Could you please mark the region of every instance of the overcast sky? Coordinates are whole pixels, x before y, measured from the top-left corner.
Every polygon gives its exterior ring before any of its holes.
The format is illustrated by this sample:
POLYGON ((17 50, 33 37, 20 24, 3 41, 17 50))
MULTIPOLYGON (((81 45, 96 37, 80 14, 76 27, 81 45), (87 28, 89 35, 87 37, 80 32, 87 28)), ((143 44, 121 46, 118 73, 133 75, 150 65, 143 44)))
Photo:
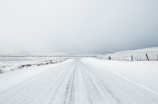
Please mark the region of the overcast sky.
POLYGON ((133 49, 151 47, 158 47, 158 0, 0 0, 0 53, 29 53, 36 54, 64 54, 62 55, 71 54, 100 54, 133 49))

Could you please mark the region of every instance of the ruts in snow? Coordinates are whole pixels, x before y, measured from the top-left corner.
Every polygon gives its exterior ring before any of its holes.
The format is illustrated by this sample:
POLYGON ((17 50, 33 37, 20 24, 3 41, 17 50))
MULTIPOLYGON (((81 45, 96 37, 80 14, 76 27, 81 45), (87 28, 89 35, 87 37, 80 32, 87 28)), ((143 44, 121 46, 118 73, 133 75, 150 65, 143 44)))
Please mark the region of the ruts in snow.
POLYGON ((103 70, 100 68, 92 64, 83 62, 82 59, 76 59, 69 61, 51 69, 46 71, 45 72, 34 77, 9 89, 1 93, 0 94, 0 104, 158 104, 158 95, 151 92, 143 88, 142 87, 130 82, 127 80, 107 70, 107 71, 103 70))

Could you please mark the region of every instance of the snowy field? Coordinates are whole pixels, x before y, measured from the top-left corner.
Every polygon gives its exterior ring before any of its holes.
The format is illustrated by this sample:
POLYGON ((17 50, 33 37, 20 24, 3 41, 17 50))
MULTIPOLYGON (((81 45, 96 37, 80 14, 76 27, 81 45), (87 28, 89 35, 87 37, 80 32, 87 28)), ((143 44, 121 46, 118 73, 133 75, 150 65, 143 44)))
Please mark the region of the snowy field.
POLYGON ((158 104, 158 84, 155 82, 158 78, 158 61, 139 61, 133 62, 117 61, 113 61, 103 60, 92 58, 77 58, 75 59, 69 59, 63 62, 55 64, 50 64, 41 66, 37 66, 26 68, 22 70, 18 70, 8 73, 0 74, 0 104, 158 104))
POLYGON ((107 69, 116 73, 132 81, 137 83, 150 89, 153 90, 153 91, 158 93, 158 83, 156 83, 158 78, 158 61, 136 61, 132 62, 126 61, 116 61, 110 60, 112 61, 106 60, 90 58, 84 59, 85 62, 90 62, 90 63, 100 67, 100 68, 107 69))
POLYGON ((22 56, 16 57, 9 57, 1 56, 0 59, 0 73, 9 72, 7 71, 12 71, 25 68, 28 67, 34 66, 38 66, 51 63, 54 63, 64 60, 63 58, 49 57, 29 57, 25 56, 21 57, 22 56))
POLYGON ((109 57, 111 57, 111 60, 116 60, 127 61, 131 61, 131 56, 134 62, 135 61, 146 61, 148 60, 147 57, 149 58, 149 61, 158 61, 158 47, 155 47, 151 48, 147 48, 143 49, 131 50, 127 51, 117 52, 110 54, 102 55, 98 56, 98 58, 103 59, 109 60, 109 57))

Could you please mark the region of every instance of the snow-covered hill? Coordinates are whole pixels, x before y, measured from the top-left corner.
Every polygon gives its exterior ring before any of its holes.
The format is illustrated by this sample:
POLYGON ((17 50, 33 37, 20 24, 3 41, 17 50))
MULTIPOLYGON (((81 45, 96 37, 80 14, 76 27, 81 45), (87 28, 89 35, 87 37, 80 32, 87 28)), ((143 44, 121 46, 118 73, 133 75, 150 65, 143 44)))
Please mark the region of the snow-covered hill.
POLYGON ((153 48, 148 48, 142 49, 132 50, 126 51, 116 52, 112 54, 100 55, 101 56, 97 56, 102 59, 106 59, 110 60, 108 59, 115 60, 124 60, 129 61, 127 60, 140 61, 145 61, 149 59, 149 61, 158 61, 158 47, 151 47, 153 48))

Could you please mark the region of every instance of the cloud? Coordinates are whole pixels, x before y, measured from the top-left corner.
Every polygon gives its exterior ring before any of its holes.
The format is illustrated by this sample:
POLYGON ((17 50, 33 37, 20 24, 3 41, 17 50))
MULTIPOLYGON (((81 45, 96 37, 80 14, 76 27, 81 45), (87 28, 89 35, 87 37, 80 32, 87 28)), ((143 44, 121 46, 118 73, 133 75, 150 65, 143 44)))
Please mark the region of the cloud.
POLYGON ((99 54, 125 50, 149 47, 153 47, 158 46, 158 40, 157 42, 158 34, 158 18, 158 5, 158 1, 154 0, 118 0, 120 1, 114 0, 115 1, 107 0, 80 0, 76 1, 70 0, 46 0, 48 1, 42 0, 13 0, 4 0, 6 1, 1 1, 0 6, 0 53, 34 53, 38 54, 42 53, 53 54, 62 52, 68 54, 99 54))

